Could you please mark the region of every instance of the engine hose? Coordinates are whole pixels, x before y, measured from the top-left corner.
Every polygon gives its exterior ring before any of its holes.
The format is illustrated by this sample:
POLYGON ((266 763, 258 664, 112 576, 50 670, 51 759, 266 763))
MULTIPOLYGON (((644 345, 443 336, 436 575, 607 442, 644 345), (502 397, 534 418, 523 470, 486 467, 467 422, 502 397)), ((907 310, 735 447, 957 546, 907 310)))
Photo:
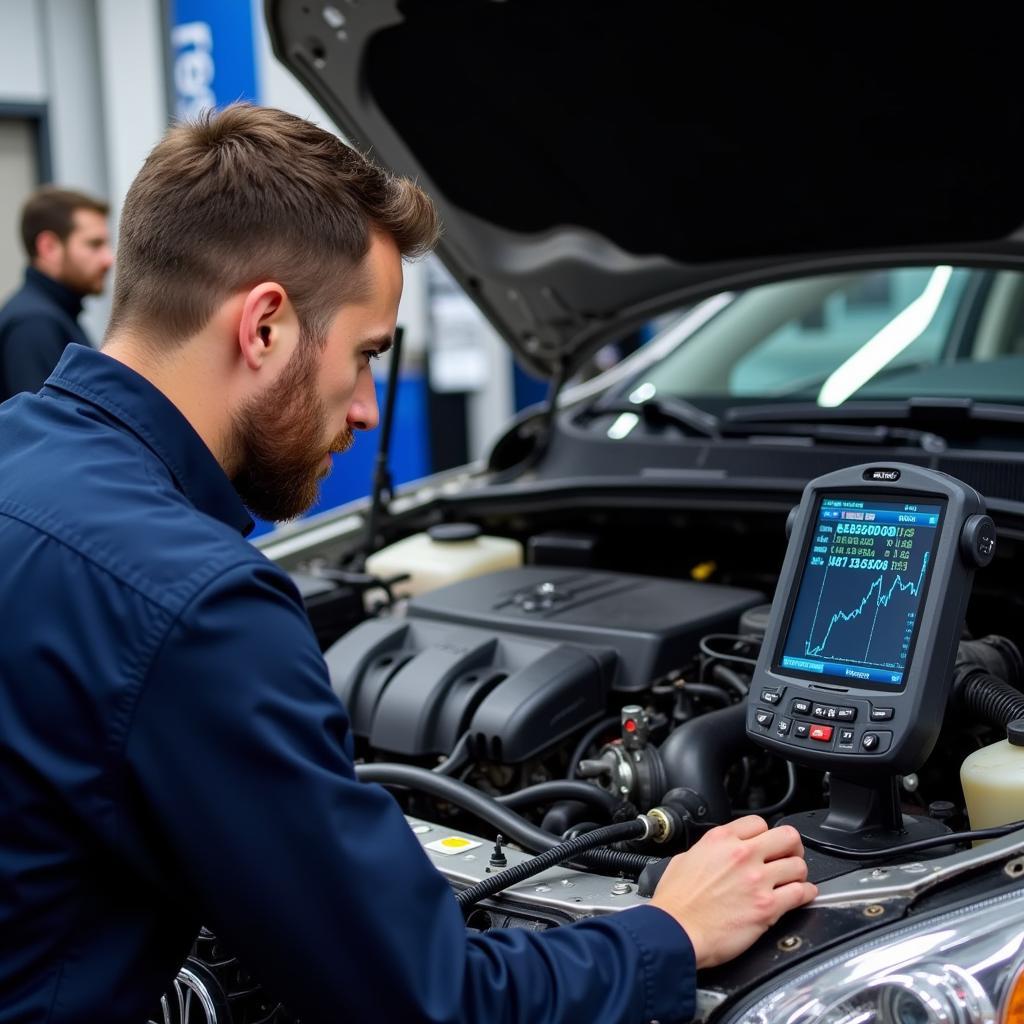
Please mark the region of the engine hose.
POLYGON ((1000 679, 983 673, 976 673, 969 676, 962 684, 960 691, 960 698, 971 717, 1004 728, 1013 720, 1024 717, 1024 694, 1000 679))
POLYGON ((591 727, 580 740, 571 755, 568 766, 568 779, 575 779, 578 765, 585 755, 590 746, 601 736, 608 732, 618 733, 621 723, 620 716, 613 716, 601 720, 591 727))
POLYGON ((662 858, 616 850, 595 849, 586 852, 585 859, 588 866, 596 870, 601 869, 615 873, 625 872, 638 875, 650 864, 662 858))
MULTIPOLYGON (((466 783, 416 766, 394 763, 372 763, 356 765, 356 774, 362 781, 403 787, 424 793, 449 802, 469 812, 492 826, 518 844, 531 851, 546 851, 559 845, 558 838, 538 828, 518 814, 466 783)), ((605 851, 608 855, 601 865, 619 871, 631 872, 636 870, 636 855, 618 851, 605 851)))
POLYGON ((693 790, 703 798, 708 807, 707 821, 721 824, 732 819, 734 813, 725 787, 724 774, 750 746, 746 733, 746 701, 725 708, 713 710, 692 719, 672 731, 658 750, 665 774, 667 789, 684 788, 693 790))
POLYGON ((620 805, 621 801, 607 791, 587 782, 571 780, 553 780, 530 786, 508 795, 497 797, 497 802, 508 808, 525 807, 562 800, 575 800, 580 801, 605 812, 611 817, 620 805))
POLYGON ((642 821, 634 820, 606 826, 577 836, 563 843, 558 844, 533 858, 513 866, 456 893, 455 898, 461 907, 465 908, 541 872, 547 868, 572 859, 594 847, 621 840, 639 837, 647 833, 647 827, 642 821))

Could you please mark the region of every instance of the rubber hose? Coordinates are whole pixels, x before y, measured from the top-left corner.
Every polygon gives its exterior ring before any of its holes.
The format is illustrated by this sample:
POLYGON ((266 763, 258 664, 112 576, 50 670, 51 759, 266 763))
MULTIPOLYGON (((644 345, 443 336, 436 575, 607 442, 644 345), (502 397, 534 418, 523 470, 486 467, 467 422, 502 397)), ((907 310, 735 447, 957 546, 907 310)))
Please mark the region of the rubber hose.
POLYGON ((667 789, 688 788, 698 793, 708 805, 708 822, 723 823, 732 819, 733 813, 724 780, 726 772, 749 747, 745 726, 747 706, 745 701, 724 708, 713 710, 692 719, 673 730, 659 748, 659 754, 665 772, 667 789))
POLYGON ((434 773, 428 770, 411 765, 388 763, 372 763, 355 766, 357 775, 362 781, 403 786, 448 801, 473 814, 494 827, 507 837, 531 850, 546 850, 558 844, 558 838, 546 833, 484 793, 456 779, 434 773))
POLYGON ((646 827, 641 821, 635 820, 614 824, 585 833, 557 845, 530 860, 513 866, 456 893, 455 897, 460 906, 465 908, 541 872, 547 868, 571 859, 593 848, 608 843, 641 836, 646 832, 646 827))
POLYGON ((638 875, 647 865, 656 861, 660 858, 637 853, 621 851, 597 849, 588 851, 585 856, 586 863, 593 869, 603 869, 616 873, 623 871, 638 875))
MULTIPOLYGON (((546 851, 559 845, 559 839, 533 825, 521 816, 480 791, 458 780, 416 766, 392 763, 370 763, 356 766, 356 774, 362 781, 401 786, 445 800, 471 813, 491 825, 513 841, 531 851, 546 851)), ((605 851, 608 855, 601 864, 617 871, 635 871, 636 855, 617 851, 605 851)))
POLYGON ((617 731, 621 722, 620 716, 612 716, 601 720, 594 725, 584 734, 571 754, 568 766, 568 779, 575 779, 578 763, 585 755, 588 748, 606 731, 617 731))
POLYGON ((678 692, 680 696, 713 700, 720 706, 727 706, 732 702, 728 692, 723 688, 715 684, 686 682, 678 692))
POLYGON ((993 676, 977 672, 963 682, 960 694, 964 706, 973 718, 1004 728, 1012 721, 1018 718, 1024 718, 1024 694, 1007 683, 993 676))
POLYGON ((605 811, 610 818, 618 808, 620 801, 610 793, 588 782, 571 780, 555 780, 537 784, 507 795, 496 798, 499 803, 506 807, 512 808, 525 807, 562 800, 574 800, 586 803, 590 806, 605 811))

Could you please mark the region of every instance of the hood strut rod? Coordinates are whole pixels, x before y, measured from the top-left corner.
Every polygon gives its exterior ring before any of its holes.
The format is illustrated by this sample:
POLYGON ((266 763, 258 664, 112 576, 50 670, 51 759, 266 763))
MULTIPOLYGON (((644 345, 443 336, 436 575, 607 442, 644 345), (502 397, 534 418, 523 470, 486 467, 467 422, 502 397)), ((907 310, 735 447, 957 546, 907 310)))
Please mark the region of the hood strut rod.
POLYGON ((386 398, 383 414, 379 447, 375 458, 370 505, 366 521, 366 534, 362 549, 356 559, 360 572, 365 566, 366 558, 376 550, 378 532, 383 513, 387 512, 393 496, 393 484, 389 463, 390 443, 398 390, 404 328, 397 325, 391 349, 388 371, 386 398))

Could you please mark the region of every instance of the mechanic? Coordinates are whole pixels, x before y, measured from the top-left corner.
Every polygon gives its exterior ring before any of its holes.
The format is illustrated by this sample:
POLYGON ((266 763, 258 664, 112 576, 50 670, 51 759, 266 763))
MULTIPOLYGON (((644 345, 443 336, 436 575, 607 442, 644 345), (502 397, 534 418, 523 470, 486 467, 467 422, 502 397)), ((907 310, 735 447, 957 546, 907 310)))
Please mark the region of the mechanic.
POLYGON ((720 827, 672 862, 650 905, 538 934, 518 929, 469 935, 448 885, 429 862, 389 793, 354 778, 352 738, 298 595, 286 574, 244 539, 252 524, 246 509, 275 521, 297 515, 311 503, 335 453, 378 420, 370 362, 390 345, 402 286, 402 259, 428 251, 438 233, 434 207, 416 185, 385 173, 328 133, 281 111, 239 105, 170 130, 134 180, 123 207, 112 318, 102 351, 71 345, 39 394, 20 394, 0 407, 0 912, 0 1021, 140 1022, 158 1005, 202 924, 214 930, 276 997, 305 1021, 668 1021, 692 1014, 696 966, 717 964, 741 952, 781 915, 813 898, 797 833, 750 816, 720 827))
POLYGON ((28 259, 23 284, 0 309, 0 402, 20 391, 37 391, 55 366, 68 343, 88 345, 90 341, 78 321, 84 296, 101 294, 107 274, 113 262, 107 223, 108 204, 83 193, 44 185, 27 198, 21 210, 21 235, 28 259))

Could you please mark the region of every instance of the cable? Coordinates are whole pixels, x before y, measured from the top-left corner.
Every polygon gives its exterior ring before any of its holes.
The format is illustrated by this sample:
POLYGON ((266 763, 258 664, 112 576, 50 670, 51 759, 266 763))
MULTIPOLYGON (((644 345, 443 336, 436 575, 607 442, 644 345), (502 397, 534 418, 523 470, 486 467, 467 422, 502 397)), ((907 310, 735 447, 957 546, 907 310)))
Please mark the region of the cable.
POLYGON ((699 642, 699 650, 709 658, 733 661, 752 666, 756 665, 756 659, 728 652, 715 651, 710 645, 710 641, 722 640, 737 641, 744 641, 749 639, 738 635, 721 633, 719 634, 708 634, 702 637, 699 642))
POLYGON ((446 759, 431 770, 433 773, 444 776, 451 776, 457 773, 470 762, 470 733, 466 731, 457 742, 446 759))
POLYGON ((779 812, 785 808, 795 795, 797 786, 797 779, 795 767, 792 762, 786 761, 788 780, 787 789, 782 798, 775 803, 761 808, 743 809, 734 809, 734 815, 739 816, 753 814, 766 817, 779 812))
POLYGON ((684 682, 682 686, 676 691, 679 696, 712 700, 720 706, 727 706, 733 702, 725 688, 714 684, 695 682, 684 682))
POLYGON ((585 854, 585 860, 587 867, 596 870, 601 870, 616 874, 624 872, 639 875, 647 865, 657 861, 662 858, 641 854, 615 850, 596 849, 589 851, 585 854))
POLYGON ((573 751, 569 761, 568 772, 568 779, 575 779, 578 765, 588 749, 605 730, 617 729, 620 725, 620 716, 610 716, 598 722, 587 731, 577 744, 573 751))
POLYGON ((568 860, 594 847, 621 840, 641 837, 647 833, 648 827, 643 821, 635 820, 614 824, 585 833, 558 845, 535 857, 498 873, 455 894, 456 900, 463 909, 470 906, 550 867, 568 860))
POLYGON ((748 684, 737 672, 725 665, 717 663, 712 666, 712 675, 714 679, 726 683, 730 686, 745 699, 749 690, 748 684))
MULTIPOLYGON (((474 815, 525 848, 532 851, 545 851, 559 845, 558 838, 536 827, 521 816, 480 791, 458 780, 416 766, 390 763, 371 763, 356 766, 356 774, 362 781, 401 786, 428 794, 451 803, 474 815)), ((613 867, 617 871, 636 871, 636 855, 617 851, 606 851, 610 859, 606 858, 604 866, 613 867)))
POLYGON ((554 780, 537 784, 497 798, 497 802, 508 808, 516 808, 561 800, 577 800, 604 811, 611 817, 622 802, 610 793, 588 782, 572 780, 554 780))
POLYGON ((859 851, 825 842, 802 835, 803 842, 808 846, 825 853, 842 858, 848 858, 863 861, 889 858, 893 856, 913 853, 955 843, 999 838, 1024 827, 1024 819, 1004 825, 930 837, 872 852, 859 851))

